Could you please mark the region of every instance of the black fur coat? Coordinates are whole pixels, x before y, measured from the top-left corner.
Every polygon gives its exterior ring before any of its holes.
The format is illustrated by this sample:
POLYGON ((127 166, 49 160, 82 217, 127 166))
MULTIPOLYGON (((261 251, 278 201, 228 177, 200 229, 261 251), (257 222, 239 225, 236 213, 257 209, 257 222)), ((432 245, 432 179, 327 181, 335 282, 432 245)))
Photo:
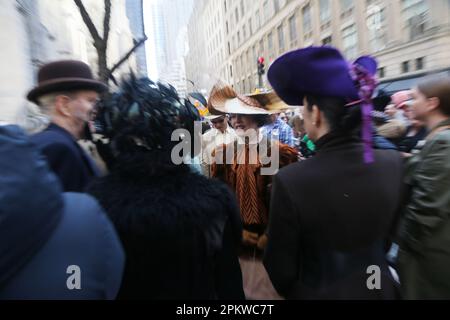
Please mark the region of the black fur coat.
POLYGON ((146 156, 123 159, 117 163, 116 167, 109 176, 99 179, 90 186, 89 192, 99 200, 113 222, 120 237, 126 253, 126 264, 123 281, 118 299, 244 299, 242 284, 242 277, 237 252, 241 239, 242 229, 239 213, 234 195, 223 183, 192 173, 187 166, 160 165, 161 161, 155 163, 146 156))

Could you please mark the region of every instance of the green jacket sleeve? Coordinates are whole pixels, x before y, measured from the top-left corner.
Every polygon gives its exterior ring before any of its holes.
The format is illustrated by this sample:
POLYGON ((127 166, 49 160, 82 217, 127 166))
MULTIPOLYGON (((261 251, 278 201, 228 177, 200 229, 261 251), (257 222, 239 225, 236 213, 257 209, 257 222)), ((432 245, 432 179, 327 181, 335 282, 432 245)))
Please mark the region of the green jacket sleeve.
POLYGON ((437 228, 450 217, 450 143, 449 134, 446 134, 447 139, 438 139, 430 141, 430 145, 424 154, 414 174, 411 196, 406 208, 406 212, 400 233, 403 245, 413 251, 421 253, 424 243, 437 228))

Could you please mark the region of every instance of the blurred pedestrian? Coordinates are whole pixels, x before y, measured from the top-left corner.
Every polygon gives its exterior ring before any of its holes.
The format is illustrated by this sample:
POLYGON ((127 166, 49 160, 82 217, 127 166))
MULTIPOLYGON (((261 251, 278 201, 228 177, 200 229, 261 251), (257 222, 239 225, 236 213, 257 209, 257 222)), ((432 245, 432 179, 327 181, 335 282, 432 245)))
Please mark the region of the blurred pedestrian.
POLYGON ((275 113, 270 115, 268 119, 269 123, 265 125, 261 128, 262 134, 277 140, 281 143, 289 146, 294 148, 294 134, 293 130, 287 123, 287 116, 283 113, 275 113))
POLYGON ((99 97, 99 94, 107 89, 106 85, 94 79, 90 67, 79 61, 57 61, 43 66, 39 71, 38 78, 38 86, 31 90, 27 96, 30 101, 39 105, 41 109, 50 119, 50 125, 43 131, 33 136, 32 140, 43 152, 51 168, 61 180, 65 192, 82 192, 92 179, 100 175, 98 167, 88 154, 81 148, 77 141, 82 139, 89 138, 93 130, 92 119, 94 115, 94 107, 99 97))
POLYGON ((413 98, 412 111, 416 120, 423 121, 430 132, 419 154, 410 159, 407 167, 405 180, 409 190, 402 224, 400 230, 399 272, 403 295, 404 299, 450 299, 450 77, 439 77, 426 80, 420 84, 413 92, 413 98))
POLYGON ((212 129, 203 134, 202 139, 202 168, 203 172, 207 177, 211 177, 211 166, 213 162, 212 155, 215 149, 220 146, 231 143, 236 140, 237 136, 234 130, 228 123, 229 119, 228 115, 210 115, 205 118, 210 121, 212 125, 212 129))
POLYGON ((268 243, 264 260, 264 264, 277 291, 283 296, 290 299, 396 299, 396 288, 385 258, 386 245, 400 201, 402 163, 400 155, 394 151, 371 150, 371 128, 370 109, 371 97, 376 85, 374 78, 377 69, 375 60, 370 57, 360 57, 351 68, 339 51, 331 47, 311 47, 286 53, 274 62, 268 72, 268 79, 279 96, 289 105, 305 105, 305 127, 309 138, 315 142, 317 154, 312 158, 284 168, 275 178, 272 189, 268 243), (379 290, 372 290, 368 285, 368 266, 378 266, 379 290), (361 124, 364 141, 357 134, 361 124))
POLYGON ((423 143, 425 139, 428 134, 428 131, 424 122, 415 118, 414 113, 412 109, 412 97, 411 97, 408 104, 404 107, 405 115, 408 120, 409 125, 404 136, 400 138, 397 142, 398 150, 403 153, 405 157, 410 157, 415 149, 419 144, 423 143))
POLYGON ((121 283, 125 259, 123 250, 114 228, 97 202, 91 197, 83 194, 69 193, 64 194, 60 183, 36 148, 19 128, 14 126, 0 127, 0 226, 0 299, 66 300, 115 299, 121 283))
POLYGON ((95 181, 89 190, 100 202, 115 225, 125 249, 127 257, 123 282, 119 294, 119 299, 154 299, 158 300, 187 299, 203 300, 216 299, 243 299, 242 278, 237 255, 237 247, 241 240, 242 229, 235 197, 223 182, 211 180, 195 172, 181 160, 192 154, 189 147, 182 154, 175 149, 186 144, 186 139, 182 142, 172 141, 172 135, 177 132, 185 139, 194 136, 194 122, 200 120, 198 112, 189 101, 181 99, 173 87, 153 83, 148 78, 136 79, 132 75, 112 97, 105 98, 99 106, 97 122, 102 126, 114 159, 109 175, 95 181))

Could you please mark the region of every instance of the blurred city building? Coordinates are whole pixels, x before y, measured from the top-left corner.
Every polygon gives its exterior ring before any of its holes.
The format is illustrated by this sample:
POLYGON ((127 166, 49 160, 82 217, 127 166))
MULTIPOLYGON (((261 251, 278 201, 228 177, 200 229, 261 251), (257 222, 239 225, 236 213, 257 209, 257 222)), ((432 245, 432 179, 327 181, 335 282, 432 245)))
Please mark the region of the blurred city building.
MULTIPOLYGON (((126 0, 126 10, 134 40, 137 42, 145 37, 144 14, 143 0, 126 0)), ((145 45, 141 45, 135 52, 136 61, 137 67, 137 71, 140 76, 147 76, 148 72, 147 63, 147 55, 145 45)))
POLYGON ((189 53, 186 58, 188 77, 194 79, 206 79, 204 86, 211 86, 217 77, 231 84, 240 92, 247 93, 255 90, 258 86, 257 59, 264 56, 266 69, 275 58, 288 51, 313 45, 331 45, 341 49, 349 60, 364 54, 373 54, 379 59, 379 78, 382 83, 380 87, 388 92, 397 91, 413 86, 419 77, 431 72, 450 72, 450 0, 269 0, 257 1, 235 0, 196 0, 189 24, 189 53))
MULTIPOLYGON (((3 0, 0 12, 0 39, 2 43, 0 54, 1 73, 0 78, 0 103, 2 107, 0 111, 0 122, 7 123, 18 123, 24 120, 30 109, 36 108, 27 103, 25 97, 28 90, 36 84, 37 70, 41 65, 51 61, 62 59, 77 59, 88 63, 97 73, 97 53, 92 44, 92 38, 82 19, 79 11, 73 1, 35 0, 3 0)), ((108 46, 108 66, 112 66, 120 60, 133 46, 133 35, 127 15, 125 0, 112 0, 111 28, 108 46)), ((94 0, 83 0, 84 4, 100 34, 103 30, 104 1, 94 0)), ((113 75, 118 79, 131 70, 137 71, 136 60, 133 54, 113 75)))
POLYGON ((153 35, 156 59, 157 71, 160 80, 168 83, 175 87, 181 96, 186 96, 188 92, 192 90, 192 85, 186 82, 186 74, 184 57, 187 51, 188 39, 187 24, 192 10, 193 0, 154 0, 151 7, 151 12, 153 24, 153 35))
POLYGON ((192 14, 188 26, 188 33, 189 43, 188 52, 185 58, 186 62, 186 74, 188 79, 195 83, 198 91, 209 92, 213 85, 219 80, 228 80, 228 66, 227 62, 228 56, 226 49, 225 16, 226 13, 223 1, 205 0, 196 0, 192 14))

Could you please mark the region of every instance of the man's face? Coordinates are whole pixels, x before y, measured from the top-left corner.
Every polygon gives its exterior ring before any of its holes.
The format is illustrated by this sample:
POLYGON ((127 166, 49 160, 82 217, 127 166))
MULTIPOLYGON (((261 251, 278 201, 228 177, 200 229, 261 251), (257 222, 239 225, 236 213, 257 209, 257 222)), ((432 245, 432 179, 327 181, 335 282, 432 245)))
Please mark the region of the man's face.
POLYGON ((99 97, 98 93, 94 91, 89 91, 78 91, 71 97, 69 99, 67 107, 70 113, 69 117, 73 128, 78 134, 78 138, 83 138, 86 126, 87 124, 93 133, 94 129, 93 121, 95 117, 95 107, 99 97))
POLYGON ((218 130, 223 133, 224 132, 226 131, 228 123, 227 122, 227 118, 226 116, 222 116, 222 117, 217 118, 211 121, 213 128, 217 129, 218 130))

